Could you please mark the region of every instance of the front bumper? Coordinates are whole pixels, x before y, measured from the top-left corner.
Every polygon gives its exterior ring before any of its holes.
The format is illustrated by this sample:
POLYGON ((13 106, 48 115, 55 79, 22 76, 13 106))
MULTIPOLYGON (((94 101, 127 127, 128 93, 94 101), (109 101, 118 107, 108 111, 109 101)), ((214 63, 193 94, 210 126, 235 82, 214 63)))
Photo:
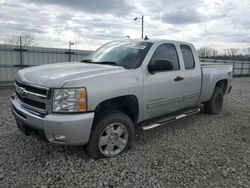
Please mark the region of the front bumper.
POLYGON ((49 114, 43 117, 40 117, 34 114, 21 105, 21 104, 18 100, 15 95, 11 97, 12 111, 14 115, 17 122, 19 128, 25 133, 34 132, 38 133, 44 137, 50 142, 59 144, 74 145, 82 145, 87 144, 89 139, 93 121, 94 117, 94 112, 89 113, 69 114, 49 114))

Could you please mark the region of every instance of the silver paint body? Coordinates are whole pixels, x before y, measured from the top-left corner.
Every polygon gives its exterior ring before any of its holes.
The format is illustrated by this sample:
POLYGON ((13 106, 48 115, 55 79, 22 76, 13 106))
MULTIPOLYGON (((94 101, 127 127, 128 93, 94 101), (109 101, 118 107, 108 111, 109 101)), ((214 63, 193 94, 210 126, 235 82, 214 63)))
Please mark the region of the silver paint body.
MULTIPOLYGON (((88 143, 94 116, 93 110, 103 101, 117 97, 129 95, 135 96, 138 100, 139 112, 138 122, 142 121, 172 112, 210 100, 217 82, 224 79, 228 81, 227 92, 231 86, 232 76, 232 66, 228 65, 218 64, 200 65, 196 50, 192 44, 184 42, 164 40, 147 40, 153 43, 141 66, 135 69, 127 69, 116 66, 74 62, 44 65, 25 69, 18 72, 16 79, 25 83, 52 88, 65 88, 84 87, 87 89, 88 105, 88 112, 77 114, 60 114, 50 113, 44 119, 33 117, 28 118, 26 123, 32 126, 40 126, 45 132, 47 137, 51 134, 61 134, 66 135, 66 140, 65 144, 72 145, 80 145, 88 143), (180 70, 174 71, 159 72, 154 74, 150 74, 147 67, 150 60, 157 47, 165 43, 174 44, 178 53, 180 65, 180 70), (180 48, 180 44, 185 44, 191 47, 195 60, 195 68, 190 70, 185 70, 182 56, 180 48), (177 82, 173 79, 180 75, 184 80, 177 82)), ((12 101, 12 104, 28 116, 31 115, 26 112, 18 105, 17 101, 12 101)), ((14 115, 19 119, 19 115, 14 115)))

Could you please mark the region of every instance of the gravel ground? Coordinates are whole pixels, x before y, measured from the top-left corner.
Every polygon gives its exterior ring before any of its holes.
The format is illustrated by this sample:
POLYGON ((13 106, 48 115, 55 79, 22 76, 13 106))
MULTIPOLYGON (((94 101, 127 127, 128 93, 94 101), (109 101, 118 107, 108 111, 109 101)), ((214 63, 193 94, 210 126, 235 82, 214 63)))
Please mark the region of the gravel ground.
POLYGON ((143 132, 138 136, 137 141, 133 148, 126 153, 114 158, 97 160, 89 159, 84 152, 84 147, 71 147, 61 146, 45 143, 32 137, 27 137, 17 130, 16 124, 10 110, 9 97, 12 94, 13 90, 9 88, 0 88, 0 187, 60 187, 64 186, 69 187, 181 187, 250 187, 250 78, 236 78, 233 82, 233 89, 230 95, 226 96, 224 106, 220 115, 209 115, 201 113, 152 130, 143 132))

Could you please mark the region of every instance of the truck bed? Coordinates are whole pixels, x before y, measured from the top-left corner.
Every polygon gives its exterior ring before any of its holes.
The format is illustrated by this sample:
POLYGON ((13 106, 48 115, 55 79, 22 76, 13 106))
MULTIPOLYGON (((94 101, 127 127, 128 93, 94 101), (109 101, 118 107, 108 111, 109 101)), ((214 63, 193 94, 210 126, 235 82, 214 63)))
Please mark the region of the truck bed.
MULTIPOLYGON (((201 64, 202 83, 201 93, 200 102, 204 102, 209 100, 211 97, 213 93, 216 82, 223 79, 228 80, 229 77, 232 77, 232 65, 221 63, 201 63, 200 66, 201 64)), ((232 84, 230 83, 226 84, 229 86, 232 84)), ((228 86, 227 91, 229 88, 228 86)))

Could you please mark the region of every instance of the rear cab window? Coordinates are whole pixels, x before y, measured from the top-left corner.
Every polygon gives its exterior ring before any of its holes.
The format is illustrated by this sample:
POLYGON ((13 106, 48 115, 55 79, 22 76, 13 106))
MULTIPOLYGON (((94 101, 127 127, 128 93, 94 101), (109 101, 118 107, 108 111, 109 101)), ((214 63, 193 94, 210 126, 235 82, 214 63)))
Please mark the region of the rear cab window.
POLYGON ((180 45, 181 52, 182 54, 185 67, 186 71, 188 69, 194 69, 195 67, 195 63, 193 53, 191 48, 189 47, 191 46, 185 45, 180 45))

